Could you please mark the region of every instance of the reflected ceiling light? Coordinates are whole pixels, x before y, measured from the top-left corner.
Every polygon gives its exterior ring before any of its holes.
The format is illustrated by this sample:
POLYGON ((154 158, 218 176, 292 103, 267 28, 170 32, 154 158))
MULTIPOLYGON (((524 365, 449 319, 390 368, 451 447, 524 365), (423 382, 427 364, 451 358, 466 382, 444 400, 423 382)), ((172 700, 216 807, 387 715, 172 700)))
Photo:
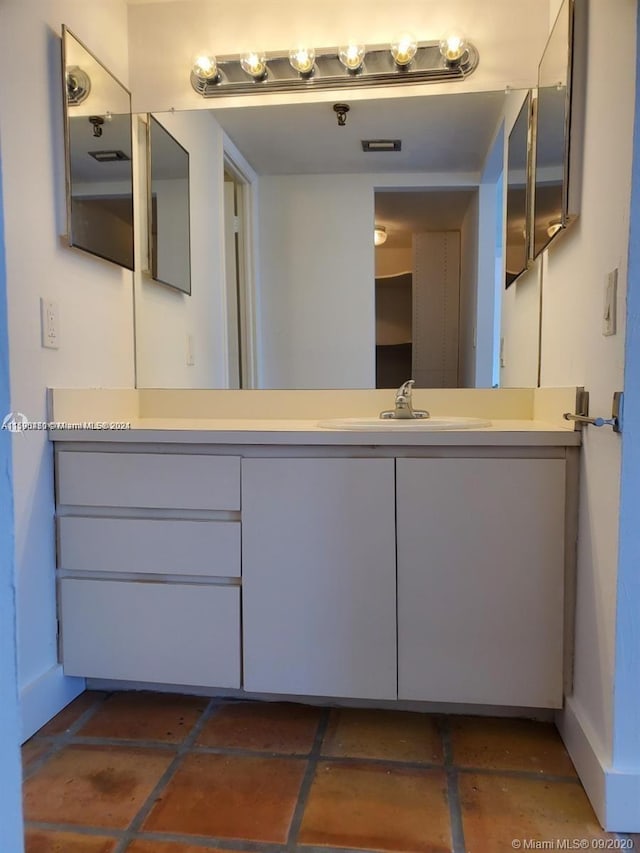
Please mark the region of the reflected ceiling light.
POLYGON ((414 36, 408 33, 404 33, 391 43, 390 50, 395 63, 399 66, 403 67, 409 64, 416 54, 418 45, 414 36))
POLYGON ((256 80, 261 80, 266 76, 267 72, 266 56, 260 52, 249 52, 241 56, 240 63, 243 71, 256 80))
POLYGON ((551 238, 557 234, 563 228, 563 224, 561 219, 555 219, 548 222, 547 233, 548 237, 551 238))
POLYGON ((218 76, 218 69, 216 57, 212 55, 203 52, 196 55, 193 60, 192 69, 193 75, 199 80, 212 82, 216 80, 218 76))
POLYGON ((302 75, 308 75, 312 73, 315 63, 315 50, 312 48, 302 47, 291 50, 289 54, 289 60, 292 68, 302 75))
POLYGON ((346 69, 352 72, 356 72, 360 70, 363 64, 366 52, 365 45, 355 43, 351 43, 347 45, 340 47, 338 51, 339 60, 346 69))
POLYGON ((386 242, 388 236, 385 226, 375 226, 374 231, 374 246, 380 246, 386 242))
POLYGON ((458 63, 464 56, 468 49, 466 37, 459 33, 451 33, 439 42, 440 53, 448 63, 458 63))

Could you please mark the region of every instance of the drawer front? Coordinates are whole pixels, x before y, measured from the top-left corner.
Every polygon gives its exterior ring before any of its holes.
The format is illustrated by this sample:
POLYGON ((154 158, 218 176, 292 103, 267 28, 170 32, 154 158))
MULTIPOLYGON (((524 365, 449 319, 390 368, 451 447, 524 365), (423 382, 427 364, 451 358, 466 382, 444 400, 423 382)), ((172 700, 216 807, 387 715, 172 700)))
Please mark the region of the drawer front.
POLYGON ((230 586, 209 586, 67 579, 60 582, 60 599, 62 619, 62 661, 66 675, 169 684, 240 688, 240 633, 239 588, 230 586))
POLYGON ((150 453, 103 453, 62 451, 57 454, 57 503, 81 506, 157 508, 207 510, 240 510, 240 458, 236 457, 150 453))
POLYGON ((225 577, 240 577, 240 523, 232 521, 205 521, 71 517, 60 517, 58 521, 59 545, 59 568, 69 571, 91 571, 129 573, 153 573, 181 575, 225 577))

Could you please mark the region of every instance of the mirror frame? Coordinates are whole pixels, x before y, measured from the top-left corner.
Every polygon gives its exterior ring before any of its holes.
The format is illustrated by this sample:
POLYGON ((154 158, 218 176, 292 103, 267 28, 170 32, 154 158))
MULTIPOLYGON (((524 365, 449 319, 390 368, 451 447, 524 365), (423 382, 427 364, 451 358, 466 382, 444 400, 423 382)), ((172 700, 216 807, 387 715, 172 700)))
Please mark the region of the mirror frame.
POLYGON ((61 34, 61 46, 64 140, 65 162, 66 225, 66 233, 65 238, 68 246, 131 271, 135 271, 135 223, 133 171, 133 141, 131 99, 131 92, 95 55, 67 26, 63 24, 61 34), (117 260, 75 243, 73 238, 72 211, 73 198, 72 191, 71 148, 71 137, 69 108, 70 106, 67 87, 67 55, 66 40, 67 36, 73 38, 123 91, 128 99, 129 133, 131 156, 131 194, 132 206, 131 241, 132 245, 131 266, 124 264, 117 260))
POLYGON ((152 113, 147 113, 146 156, 147 221, 147 268, 145 272, 152 280, 186 295, 190 296, 192 292, 191 257, 191 196, 190 173, 190 157, 189 152, 167 129, 152 113), (188 282, 188 290, 175 283, 158 277, 156 268, 154 275, 153 254, 155 242, 153 232, 153 175, 152 171, 153 163, 152 125, 153 121, 185 154, 187 165, 187 220, 188 282))
MULTIPOLYGON (((505 276, 505 289, 511 286, 525 272, 531 268, 532 219, 531 215, 532 201, 532 153, 533 97, 532 91, 529 90, 519 111, 508 138, 506 165, 507 180, 506 184, 507 199, 505 217, 506 234, 504 248, 505 276), (525 166, 525 200, 524 205, 525 215, 524 238, 524 265, 510 278, 506 263, 509 250, 509 193, 510 187, 509 176, 512 147, 512 138, 517 129, 521 130, 521 122, 526 122, 526 148, 524 152, 525 166)), ((517 151, 520 157, 523 151, 517 151)))

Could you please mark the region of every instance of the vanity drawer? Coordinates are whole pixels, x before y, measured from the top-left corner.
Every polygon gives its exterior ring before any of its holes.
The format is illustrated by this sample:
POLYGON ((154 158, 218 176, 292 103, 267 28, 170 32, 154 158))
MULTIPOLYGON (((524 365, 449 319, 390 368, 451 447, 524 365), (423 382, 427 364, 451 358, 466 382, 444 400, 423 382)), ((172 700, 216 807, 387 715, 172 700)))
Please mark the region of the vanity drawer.
POLYGON ((58 519, 59 568, 69 571, 84 571, 228 577, 240 577, 240 521, 207 521, 77 517, 62 517, 58 519))
POLYGON ((62 621, 61 654, 66 675, 156 683, 235 688, 240 688, 240 592, 238 586, 215 586, 114 581, 65 579, 60 582, 60 601, 62 621))
POLYGON ((57 496, 59 504, 104 507, 126 507, 205 510, 240 510, 240 458, 231 456, 227 457, 198 454, 128 453, 60 451, 57 456, 57 496))

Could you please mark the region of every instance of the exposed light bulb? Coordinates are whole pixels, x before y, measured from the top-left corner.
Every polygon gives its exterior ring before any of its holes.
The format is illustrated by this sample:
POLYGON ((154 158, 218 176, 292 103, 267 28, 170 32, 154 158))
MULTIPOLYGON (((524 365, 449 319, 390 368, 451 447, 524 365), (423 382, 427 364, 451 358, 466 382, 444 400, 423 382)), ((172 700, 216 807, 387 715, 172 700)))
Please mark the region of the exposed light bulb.
POLYGON ((388 236, 386 230, 385 226, 376 226, 374 229, 374 246, 380 246, 386 242, 388 236))
POLYGON ((203 52, 195 56, 193 61, 192 70, 193 73, 199 80, 214 81, 218 75, 218 68, 215 56, 203 52))
POLYGON ((289 54, 289 60, 292 67, 301 74, 310 74, 313 70, 315 62, 315 49, 303 47, 291 50, 289 54))
POLYGON ((464 36, 459 33, 451 33, 440 41, 439 46, 440 52, 447 62, 454 63, 460 61, 468 49, 467 42, 464 36))
POLYGON ((350 71, 358 71, 362 66, 365 56, 366 50, 365 46, 361 44, 352 43, 339 48, 338 56, 340 61, 345 68, 350 71))
POLYGON ((255 80, 259 80, 265 76, 267 72, 266 56, 259 52, 250 52, 243 55, 240 60, 242 69, 255 80))
POLYGON ((406 33, 398 37, 390 46, 392 56, 396 64, 400 66, 405 66, 409 64, 414 57, 417 51, 417 41, 413 35, 406 33))

